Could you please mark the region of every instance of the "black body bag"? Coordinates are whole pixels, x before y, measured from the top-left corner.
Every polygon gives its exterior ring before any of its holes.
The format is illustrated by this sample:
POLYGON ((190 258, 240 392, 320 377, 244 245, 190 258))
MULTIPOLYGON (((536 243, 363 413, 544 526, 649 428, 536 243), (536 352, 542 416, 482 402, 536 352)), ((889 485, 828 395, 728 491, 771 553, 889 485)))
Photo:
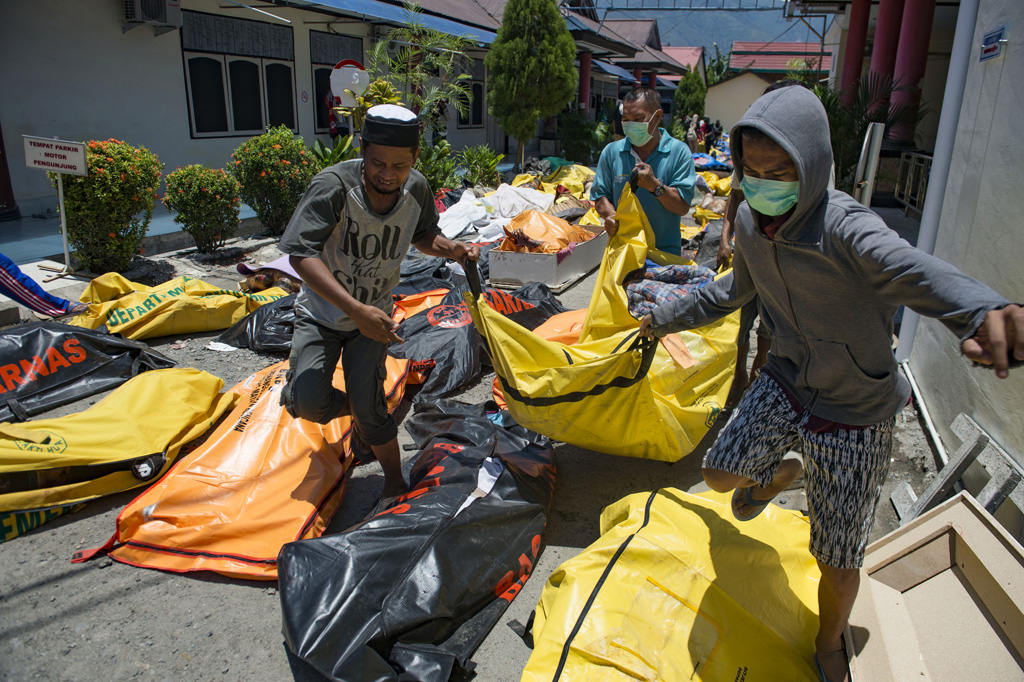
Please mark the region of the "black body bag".
POLYGON ((285 544, 278 558, 279 582, 286 644, 293 653, 331 680, 346 682, 445 682, 456 668, 471 670, 470 658, 528 578, 538 557, 554 485, 554 469, 549 441, 528 431, 526 438, 504 429, 485 417, 481 408, 476 413, 433 420, 450 428, 430 436, 411 468, 409 494, 381 501, 365 520, 338 535, 285 544))
POLYGON ((0 334, 0 421, 23 421, 51 409, 117 387, 144 370, 172 368, 177 363, 142 343, 99 331, 55 322, 38 322, 14 327, 0 334))

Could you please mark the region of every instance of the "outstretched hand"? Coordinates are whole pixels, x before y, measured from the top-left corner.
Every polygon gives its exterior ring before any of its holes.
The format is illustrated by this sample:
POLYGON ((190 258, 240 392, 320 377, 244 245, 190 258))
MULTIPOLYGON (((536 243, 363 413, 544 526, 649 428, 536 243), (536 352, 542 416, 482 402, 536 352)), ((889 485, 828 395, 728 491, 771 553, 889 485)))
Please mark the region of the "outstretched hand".
POLYGON ((361 334, 376 341, 384 343, 404 343, 403 339, 397 336, 395 332, 399 325, 384 311, 372 306, 364 305, 351 313, 350 317, 356 324, 361 334))
POLYGON ((993 367, 997 376, 1002 379, 1007 377, 1010 364, 1013 360, 1020 362, 1024 361, 1024 307, 1017 305, 1010 305, 998 310, 988 312, 975 335, 963 342, 961 348, 963 355, 974 362, 993 367))

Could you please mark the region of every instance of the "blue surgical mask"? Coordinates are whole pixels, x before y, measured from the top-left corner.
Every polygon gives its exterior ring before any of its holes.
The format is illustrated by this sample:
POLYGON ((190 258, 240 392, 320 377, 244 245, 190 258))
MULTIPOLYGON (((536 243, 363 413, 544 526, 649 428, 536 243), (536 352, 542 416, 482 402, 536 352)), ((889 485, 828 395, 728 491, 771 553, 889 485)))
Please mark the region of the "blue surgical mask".
POLYGON ((622 121, 623 132, 633 146, 643 146, 654 136, 648 131, 648 127, 651 121, 658 112, 654 112, 646 122, 622 121))
POLYGON ((744 175, 740 184, 746 199, 750 206, 759 213, 766 216, 778 216, 784 214, 798 203, 800 183, 796 181, 788 182, 755 178, 744 175))

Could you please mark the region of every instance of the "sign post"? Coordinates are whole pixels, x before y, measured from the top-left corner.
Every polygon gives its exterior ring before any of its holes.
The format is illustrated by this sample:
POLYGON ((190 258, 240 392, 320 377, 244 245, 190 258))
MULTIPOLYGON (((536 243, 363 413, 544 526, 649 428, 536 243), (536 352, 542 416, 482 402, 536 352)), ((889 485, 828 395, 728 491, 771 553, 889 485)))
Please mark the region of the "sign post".
POLYGON ((83 176, 88 176, 85 143, 59 140, 55 138, 46 138, 23 136, 26 165, 31 168, 55 172, 57 176, 59 205, 65 262, 65 266, 62 274, 68 274, 72 272, 70 261, 62 178, 65 173, 83 176))

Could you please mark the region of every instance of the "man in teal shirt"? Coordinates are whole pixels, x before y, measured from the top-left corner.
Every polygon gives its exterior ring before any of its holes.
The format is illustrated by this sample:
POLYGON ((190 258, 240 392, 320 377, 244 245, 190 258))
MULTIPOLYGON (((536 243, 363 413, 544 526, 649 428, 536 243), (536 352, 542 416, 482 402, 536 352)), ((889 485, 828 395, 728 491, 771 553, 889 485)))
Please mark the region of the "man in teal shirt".
POLYGON ((650 88, 636 88, 623 98, 623 128, 627 138, 607 144, 601 155, 591 190, 591 197, 609 235, 614 237, 618 226, 615 211, 621 192, 634 168, 638 171, 638 198, 654 231, 657 249, 677 255, 681 255, 680 217, 688 212, 693 198, 696 175, 691 153, 684 143, 671 137, 665 129, 658 127, 663 115, 658 94, 650 88))

